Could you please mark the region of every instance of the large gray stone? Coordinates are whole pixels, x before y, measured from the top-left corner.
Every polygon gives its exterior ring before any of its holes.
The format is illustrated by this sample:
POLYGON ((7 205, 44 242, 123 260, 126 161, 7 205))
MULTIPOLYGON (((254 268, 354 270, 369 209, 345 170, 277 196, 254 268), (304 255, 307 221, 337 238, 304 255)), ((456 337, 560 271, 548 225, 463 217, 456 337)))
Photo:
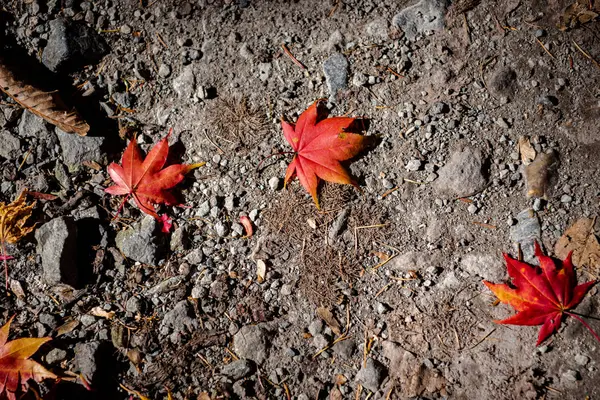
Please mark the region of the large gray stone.
POLYGON ((105 161, 106 156, 102 149, 105 140, 103 137, 81 136, 67 133, 56 127, 56 132, 62 151, 64 164, 66 165, 69 171, 76 171, 81 165, 82 161, 95 161, 101 163, 105 161))
POLYGON ((172 310, 171 310, 165 314, 160 325, 159 331, 163 336, 170 335, 169 337, 172 343, 180 343, 183 335, 190 334, 198 329, 198 321, 192 316, 192 312, 187 300, 182 300, 175 305, 172 310))
POLYGON ((186 65, 180 75, 177 76, 173 81, 173 88, 177 94, 180 99, 185 100, 189 100, 195 92, 196 84, 196 79, 192 65, 186 65))
POLYGON ((87 381, 93 383, 98 374, 99 364, 102 364, 102 359, 104 358, 101 347, 101 342, 97 341, 86 343, 76 343, 74 350, 74 358, 75 370, 80 372, 85 377, 87 381))
POLYGON ((24 137, 36 137, 42 140, 48 140, 51 136, 51 132, 48 127, 46 121, 34 114, 29 112, 23 112, 18 127, 19 136, 24 137))
POLYGON ((462 150, 454 152, 450 157, 450 161, 439 170, 439 178, 434 182, 433 187, 440 193, 456 197, 467 197, 475 194, 483 190, 488 185, 488 180, 484 170, 485 160, 480 150, 471 147, 467 147, 462 150))
POLYGON ((516 217, 518 223, 510 228, 510 237, 511 241, 519 245, 523 256, 523 260, 530 263, 536 263, 536 260, 534 252, 534 241, 540 242, 541 238, 541 226, 536 212, 532 208, 521 211, 516 217))
POLYGON ((335 53, 323 62, 323 69, 329 93, 330 94, 329 101, 334 103, 338 91, 346 89, 347 86, 348 70, 349 63, 344 55, 340 53, 335 53))
POLYGON ((371 358, 368 358, 366 364, 361 368, 356 376, 356 381, 364 387, 372 392, 377 392, 381 383, 387 374, 387 372, 385 368, 382 364, 371 358))
POLYGON ((393 18, 393 24, 403 31, 407 39, 414 40, 420 32, 421 33, 443 29, 444 25, 444 18, 446 9, 449 4, 449 0, 422 0, 411 6, 405 8, 393 18))
POLYGON ((246 359, 241 359, 232 362, 224 366, 221 370, 221 374, 230 378, 234 381, 244 378, 251 374, 253 370, 253 366, 252 362, 246 359))
POLYGON ((20 150, 20 141, 17 137, 13 136, 10 132, 5 130, 0 130, 0 156, 7 159, 11 159, 15 158, 18 154, 20 150))
POLYGON ((37 251, 41 255, 43 272, 45 281, 49 284, 65 283, 76 287, 78 282, 77 255, 77 230, 76 225, 73 219, 69 217, 60 217, 50 221, 38 228, 35 234, 38 245, 37 251))
POLYGON ((243 358, 251 360, 260 365, 266 360, 269 348, 269 344, 267 340, 268 333, 261 325, 248 325, 241 328, 234 336, 234 349, 237 355, 243 358))
POLYGON ((118 232, 115 240, 118 248, 126 257, 145 264, 156 265, 164 251, 165 243, 163 236, 158 231, 159 224, 152 216, 144 215, 141 223, 137 223, 131 228, 118 232))
POLYGON ((44 49, 42 56, 42 63, 51 70, 56 72, 62 70, 71 70, 86 65, 96 63, 108 52, 109 48, 102 37, 93 29, 82 23, 64 19, 65 18, 58 18, 49 22, 50 31, 47 45, 44 49))

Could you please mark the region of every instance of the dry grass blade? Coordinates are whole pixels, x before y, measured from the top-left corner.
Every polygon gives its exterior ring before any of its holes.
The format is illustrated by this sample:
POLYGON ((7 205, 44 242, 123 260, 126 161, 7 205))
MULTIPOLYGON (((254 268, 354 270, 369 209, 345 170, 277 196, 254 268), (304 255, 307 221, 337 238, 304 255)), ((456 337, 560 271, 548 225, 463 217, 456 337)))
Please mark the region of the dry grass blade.
POLYGON ((25 109, 39 116, 67 133, 76 133, 84 137, 88 132, 90 128, 88 124, 74 111, 69 111, 56 92, 49 92, 43 91, 17 78, 15 75, 4 62, 0 59, 0 89, 25 109))

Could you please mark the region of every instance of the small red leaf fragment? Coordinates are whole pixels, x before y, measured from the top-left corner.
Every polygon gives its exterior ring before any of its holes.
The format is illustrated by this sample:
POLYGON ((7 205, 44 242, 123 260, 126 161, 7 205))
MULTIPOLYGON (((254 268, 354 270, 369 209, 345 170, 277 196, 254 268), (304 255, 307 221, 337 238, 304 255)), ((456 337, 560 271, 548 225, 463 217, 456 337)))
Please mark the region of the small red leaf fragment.
POLYGON ((543 254, 539 244, 535 242, 535 253, 541 266, 537 267, 514 259, 505 254, 508 273, 512 280, 511 284, 495 284, 484 280, 483 282, 497 297, 501 302, 510 304, 518 313, 504 320, 494 322, 501 324, 522 325, 530 326, 542 325, 538 337, 537 346, 559 329, 563 315, 572 315, 567 311, 576 307, 583 299, 585 295, 597 281, 592 281, 578 285, 577 284, 570 253, 565 260, 557 264, 554 259, 543 254))
POLYGON ((245 231, 246 235, 244 236, 248 237, 251 237, 253 234, 253 226, 251 221, 249 217, 247 216, 241 216, 240 219, 241 224, 244 226, 245 231))
POLYGON ((296 175, 301 184, 311 195, 318 209, 319 207, 317 188, 319 179, 334 183, 358 185, 340 162, 348 160, 354 157, 364 149, 366 144, 366 137, 359 134, 347 132, 356 119, 347 117, 337 117, 327 118, 319 115, 318 108, 321 100, 317 100, 306 110, 299 117, 295 125, 282 120, 282 127, 285 139, 292 147, 295 153, 294 157, 288 166, 285 177, 284 186, 296 175))

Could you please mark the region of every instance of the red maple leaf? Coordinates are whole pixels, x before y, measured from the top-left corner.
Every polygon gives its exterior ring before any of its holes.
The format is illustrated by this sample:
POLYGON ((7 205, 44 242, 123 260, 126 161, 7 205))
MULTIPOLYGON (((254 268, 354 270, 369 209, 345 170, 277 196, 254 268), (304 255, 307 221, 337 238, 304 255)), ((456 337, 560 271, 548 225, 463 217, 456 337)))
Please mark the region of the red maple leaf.
POLYGON ((516 260, 504 254, 507 265, 507 271, 512 280, 512 285, 491 283, 487 281, 482 281, 497 297, 501 302, 510 304, 518 313, 506 319, 494 322, 501 324, 522 325, 533 326, 542 324, 536 345, 540 344, 559 328, 564 314, 581 321, 600 342, 600 337, 592 330, 590 326, 577 315, 569 311, 578 305, 596 281, 592 281, 577 285, 576 277, 571 259, 571 253, 557 266, 553 259, 543 254, 539 244, 535 241, 535 254, 540 263, 539 267, 516 260))
POLYGON ((285 138, 292 147, 295 153, 294 157, 287 169, 284 183, 286 184, 296 175, 301 184, 311 195, 318 209, 319 206, 317 194, 318 179, 341 184, 351 184, 358 187, 356 183, 340 162, 350 159, 363 150, 366 144, 366 137, 358 134, 346 132, 356 119, 348 117, 338 117, 326 118, 326 115, 319 115, 318 107, 322 100, 317 100, 306 110, 299 117, 295 125, 282 120, 282 126, 285 138))
POLYGON ((163 169, 167 159, 169 147, 168 138, 172 130, 170 130, 168 135, 154 146, 143 160, 142 153, 137 144, 136 140, 131 140, 122 157, 121 165, 112 162, 108 167, 108 171, 115 184, 105 190, 108 194, 117 195, 127 195, 119 207, 119 211, 131 195, 141 211, 156 218, 161 224, 163 232, 169 232, 172 223, 168 217, 158 215, 154 205, 159 204, 175 205, 179 203, 169 190, 182 181, 186 173, 205 164, 201 163, 188 165, 184 164, 173 164, 163 169))
POLYGON ((52 339, 48 337, 44 338, 24 338, 8 341, 9 330, 12 318, 0 329, 0 395, 4 394, 8 400, 17 400, 17 394, 27 392, 29 385, 28 380, 34 380, 39 382, 45 379, 54 379, 58 377, 35 361, 28 359, 44 344, 52 339))

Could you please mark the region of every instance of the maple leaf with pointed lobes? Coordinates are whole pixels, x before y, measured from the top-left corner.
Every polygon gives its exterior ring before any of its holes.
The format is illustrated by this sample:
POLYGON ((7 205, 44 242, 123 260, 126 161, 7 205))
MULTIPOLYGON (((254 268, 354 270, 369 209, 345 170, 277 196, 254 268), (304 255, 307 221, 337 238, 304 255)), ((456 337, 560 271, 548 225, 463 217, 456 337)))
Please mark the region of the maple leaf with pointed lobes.
POLYGON ((366 147, 366 137, 345 131, 357 120, 355 118, 341 117, 323 118, 319 116, 318 107, 322 100, 317 100, 306 110, 300 115, 295 125, 282 120, 282 126, 285 138, 292 147, 295 153, 294 158, 287 168, 284 185, 297 176, 301 184, 311 195, 318 209, 319 207, 317 191, 319 178, 329 182, 358 186, 340 162, 353 158, 366 147))
POLYGON ((172 226, 171 221, 167 216, 158 216, 154 204, 178 205, 177 199, 168 191, 181 182, 189 171, 204 165, 204 163, 198 163, 189 165, 183 164, 174 164, 163 168, 167 160, 169 147, 168 138, 172 131, 172 128, 166 137, 158 142, 150 151, 144 159, 136 140, 131 140, 122 157, 121 165, 112 162, 108 167, 108 173, 116 184, 104 190, 109 194, 116 195, 126 195, 119 209, 123 206, 131 195, 141 211, 156 218, 162 226, 163 232, 168 232, 172 226))
POLYGON ((504 255, 507 265, 508 274, 512 279, 512 286, 505 284, 495 284, 484 280, 483 282, 497 297, 501 302, 509 304, 518 312, 509 318, 495 322, 500 324, 523 325, 531 326, 542 325, 536 345, 539 345, 560 327, 563 315, 568 315, 582 322, 600 342, 600 337, 592 330, 590 326, 577 315, 569 311, 578 305, 596 281, 592 281, 577 285, 576 277, 571 259, 571 252, 567 257, 558 267, 552 258, 543 254, 539 244, 535 241, 535 254, 540 264, 539 268, 504 255))
POLYGON ((24 338, 8 341, 9 330, 12 318, 0 329, 0 395, 4 394, 8 400, 16 400, 19 392, 26 393, 29 387, 28 380, 34 380, 39 382, 45 379, 55 379, 58 377, 35 361, 29 359, 43 344, 51 340, 51 338, 24 338))

